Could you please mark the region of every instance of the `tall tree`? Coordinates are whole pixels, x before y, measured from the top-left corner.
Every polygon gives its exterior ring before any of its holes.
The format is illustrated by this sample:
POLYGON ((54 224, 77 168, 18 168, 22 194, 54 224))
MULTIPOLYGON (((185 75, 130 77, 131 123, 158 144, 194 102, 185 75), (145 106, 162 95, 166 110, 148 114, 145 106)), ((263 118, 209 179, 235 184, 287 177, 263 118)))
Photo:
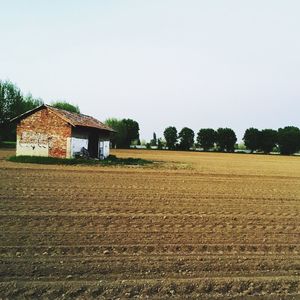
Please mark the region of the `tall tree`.
POLYGON ((161 138, 158 138, 157 141, 157 149, 160 150, 162 149, 163 145, 161 138))
POLYGON ((19 88, 11 82, 9 81, 3 81, 5 82, 0 81, 0 123, 3 124, 7 124, 10 120, 11 119, 25 112, 24 109, 24 99, 22 94, 19 88))
POLYGON ((121 120, 114 118, 108 118, 104 123, 111 128, 115 130, 115 132, 111 134, 111 143, 113 148, 119 148, 125 138, 125 128, 122 123, 122 120, 121 120))
POLYGON ((245 145, 247 149, 251 150, 251 153, 253 153, 253 151, 258 150, 260 145, 261 132, 258 129, 254 128, 250 128, 245 131, 243 139, 245 145))
POLYGON ((210 128, 205 128, 207 129, 200 129, 197 135, 197 141, 200 147, 201 147, 206 151, 214 147, 214 145, 216 142, 217 138, 217 134, 215 130, 210 128))
POLYGON ((282 154, 289 155, 298 152, 300 149, 300 131, 298 127, 290 126, 286 126, 286 127, 278 129, 278 143, 281 155, 282 154))
POLYGON ((178 138, 177 133, 177 129, 175 127, 169 126, 171 127, 167 127, 164 131, 164 137, 166 141, 166 146, 167 146, 169 150, 174 150, 176 147, 177 140, 178 138))
POLYGON ((24 97, 22 93, 18 87, 10 81, 0 81, 0 139, 7 140, 15 140, 16 136, 16 124, 10 122, 11 119, 17 116, 42 104, 42 99, 34 99, 30 94, 24 97))
POLYGON ((236 144, 237 139, 235 133, 232 129, 228 128, 219 128, 217 131, 217 144, 219 148, 220 151, 234 152, 235 142, 236 144))
POLYGON ((187 127, 185 127, 179 132, 178 136, 180 140, 179 147, 182 150, 189 150, 194 144, 194 131, 191 129, 187 127))
POLYGON ((78 113, 78 114, 80 113, 80 109, 79 109, 78 105, 74 105, 65 101, 55 101, 57 102, 53 102, 52 101, 51 106, 56 108, 61 109, 74 113, 78 113))
POLYGON ((151 141, 150 142, 151 146, 157 146, 157 139, 155 131, 153 134, 153 137, 151 141))
POLYGON ((135 121, 131 119, 125 119, 119 120, 114 118, 110 118, 105 121, 105 124, 109 126, 117 132, 113 134, 112 139, 112 145, 113 147, 122 148, 129 148, 132 142, 136 140, 138 141, 139 139, 139 124, 135 121))
POLYGON ((259 148, 265 153, 270 153, 276 145, 276 144, 278 140, 278 134, 276 130, 270 129, 265 129, 261 131, 260 145, 259 148))
POLYGON ((127 148, 129 148, 131 144, 132 141, 140 139, 139 138, 139 125, 137 121, 130 119, 124 119, 123 118, 122 123, 125 129, 126 134, 123 143, 122 147, 127 148))

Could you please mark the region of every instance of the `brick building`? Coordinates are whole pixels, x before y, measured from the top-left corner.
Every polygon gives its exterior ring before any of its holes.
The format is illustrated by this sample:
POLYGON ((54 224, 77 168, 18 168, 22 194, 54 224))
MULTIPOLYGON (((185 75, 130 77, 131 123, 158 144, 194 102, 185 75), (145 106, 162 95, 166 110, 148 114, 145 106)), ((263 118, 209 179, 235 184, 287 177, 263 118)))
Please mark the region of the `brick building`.
POLYGON ((75 153, 80 152, 83 147, 88 150, 90 156, 96 158, 101 158, 109 156, 109 146, 110 136, 113 130, 104 124, 92 117, 81 114, 72 113, 64 110, 55 108, 47 105, 42 105, 11 120, 17 123, 17 134, 16 155, 45 156, 63 158, 70 158, 74 157, 75 153))

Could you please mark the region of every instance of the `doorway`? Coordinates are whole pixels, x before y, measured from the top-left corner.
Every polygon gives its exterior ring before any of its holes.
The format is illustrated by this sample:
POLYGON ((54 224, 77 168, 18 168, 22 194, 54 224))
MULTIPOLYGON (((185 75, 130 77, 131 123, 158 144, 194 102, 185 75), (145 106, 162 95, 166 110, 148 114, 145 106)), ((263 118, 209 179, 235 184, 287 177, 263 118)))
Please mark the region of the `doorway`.
POLYGON ((99 138, 98 134, 94 133, 92 133, 89 135, 88 144, 88 150, 90 157, 95 158, 99 158, 99 138))

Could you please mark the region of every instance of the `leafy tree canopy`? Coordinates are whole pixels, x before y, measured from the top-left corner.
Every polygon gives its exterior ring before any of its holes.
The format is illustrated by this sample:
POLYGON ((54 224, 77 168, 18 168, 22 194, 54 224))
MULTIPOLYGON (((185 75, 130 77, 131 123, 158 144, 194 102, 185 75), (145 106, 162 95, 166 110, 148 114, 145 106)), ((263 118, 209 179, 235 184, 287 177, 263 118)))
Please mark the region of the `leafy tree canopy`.
POLYGON ((124 128, 121 120, 114 118, 110 118, 105 121, 105 124, 116 131, 116 132, 111 135, 111 140, 112 146, 113 148, 120 147, 120 145, 121 145, 125 135, 125 128, 124 128))
POLYGON ((126 135, 122 146, 126 148, 129 148, 132 141, 140 139, 139 138, 139 125, 137 121, 130 119, 124 119, 123 118, 122 123, 125 128, 126 135))
POLYGON ((53 102, 52 101, 51 106, 56 108, 65 110, 73 113, 78 113, 79 115, 80 111, 80 110, 78 106, 76 105, 74 105, 65 101, 55 101, 57 102, 53 102))
POLYGON ((270 129, 265 129, 261 131, 260 144, 260 150, 261 150, 265 153, 270 153, 276 145, 276 144, 278 140, 278 134, 276 130, 270 129))
POLYGON ((194 144, 194 131, 191 129, 187 127, 185 127, 179 132, 178 136, 180 140, 179 147, 182 150, 189 150, 194 144))
POLYGON ((200 129, 197 135, 197 141, 200 147, 201 147, 205 150, 204 151, 210 150, 208 149, 213 148, 215 143, 217 139, 217 134, 215 130, 210 128, 205 128, 207 129, 200 129))
POLYGON ((120 120, 115 118, 110 118, 105 121, 106 126, 107 125, 116 131, 117 132, 113 134, 111 141, 112 141, 112 145, 113 147, 122 148, 129 148, 132 142, 136 140, 137 142, 139 139, 139 123, 131 119, 124 119, 120 120))
POLYGON ((251 150, 251 152, 252 152, 259 149, 260 145, 261 136, 261 132, 258 129, 254 128, 250 128, 246 130, 244 134, 243 140, 247 149, 251 150))
POLYGON ((178 138, 177 133, 177 129, 175 127, 171 126, 170 126, 166 128, 164 132, 164 137, 166 141, 166 146, 167 146, 169 150, 174 150, 176 148, 177 138, 178 138))
POLYGON ((0 81, 0 139, 7 140, 15 140, 16 136, 16 124, 11 123, 10 120, 15 117, 39 106, 43 103, 41 99, 37 98, 37 99, 33 98, 31 94, 24 96, 21 91, 16 85, 9 81, 0 81))
POLYGON ((220 150, 221 151, 234 152, 234 147, 237 140, 235 132, 232 129, 228 128, 219 128, 217 131, 217 144, 220 150))
POLYGON ((282 154, 289 155, 298 152, 300 149, 300 131, 298 127, 290 126, 286 126, 286 127, 278 129, 278 143, 281 155, 282 154))

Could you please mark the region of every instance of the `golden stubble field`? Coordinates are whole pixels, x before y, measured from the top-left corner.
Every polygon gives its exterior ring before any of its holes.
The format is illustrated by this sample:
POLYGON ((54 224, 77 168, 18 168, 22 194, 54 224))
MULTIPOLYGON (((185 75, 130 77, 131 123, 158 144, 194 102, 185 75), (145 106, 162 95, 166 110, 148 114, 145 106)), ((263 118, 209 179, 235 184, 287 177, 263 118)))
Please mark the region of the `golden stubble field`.
POLYGON ((54 166, 10 163, 3 159, 13 152, 0 150, 0 222, 1 230, 0 247, 1 269, 0 298, 73 299, 166 299, 300 299, 300 157, 158 151, 118 150, 113 153, 120 157, 138 157, 160 161, 149 167, 54 166))

